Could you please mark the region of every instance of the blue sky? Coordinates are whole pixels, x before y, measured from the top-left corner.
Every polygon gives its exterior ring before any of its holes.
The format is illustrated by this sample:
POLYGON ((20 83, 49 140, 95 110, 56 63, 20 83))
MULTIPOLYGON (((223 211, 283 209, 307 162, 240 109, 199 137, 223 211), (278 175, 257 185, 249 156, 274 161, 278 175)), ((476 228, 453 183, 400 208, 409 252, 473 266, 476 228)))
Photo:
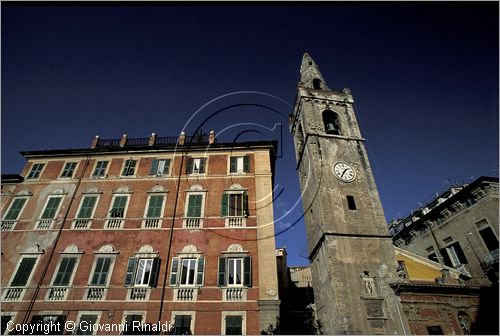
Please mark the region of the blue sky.
POLYGON ((213 112, 233 104, 259 104, 273 109, 251 106, 231 108, 205 122, 203 130, 231 128, 219 136, 219 142, 232 141, 236 133, 250 128, 262 133, 246 133, 239 140, 277 137, 279 132, 269 130, 277 123, 282 128, 281 154, 276 166, 276 183, 282 190, 274 206, 277 232, 296 224, 276 237, 277 246, 287 245, 290 264, 306 264, 307 251, 301 204, 292 208, 300 196, 292 143, 287 127, 287 116, 292 111, 302 54, 308 51, 318 65, 329 87, 336 90, 349 86, 354 96, 356 110, 387 219, 401 217, 437 192, 449 187, 451 183, 468 182, 482 175, 498 177, 498 3, 382 3, 269 6, 121 6, 111 3, 107 6, 12 6, 2 2, 2 163, 2 173, 19 173, 25 162, 18 151, 88 147, 96 133, 103 138, 118 138, 125 132, 131 137, 144 137, 155 131, 160 136, 177 135, 183 128, 190 134, 213 112))

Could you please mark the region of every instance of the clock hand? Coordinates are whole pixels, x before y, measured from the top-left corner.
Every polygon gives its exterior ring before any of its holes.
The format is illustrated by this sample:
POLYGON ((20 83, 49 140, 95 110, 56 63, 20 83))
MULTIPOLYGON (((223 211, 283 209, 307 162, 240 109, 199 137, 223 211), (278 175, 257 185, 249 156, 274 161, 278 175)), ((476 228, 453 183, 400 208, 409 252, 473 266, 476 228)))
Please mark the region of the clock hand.
POLYGON ((345 173, 348 169, 346 168, 341 175, 341 177, 343 177, 345 173))

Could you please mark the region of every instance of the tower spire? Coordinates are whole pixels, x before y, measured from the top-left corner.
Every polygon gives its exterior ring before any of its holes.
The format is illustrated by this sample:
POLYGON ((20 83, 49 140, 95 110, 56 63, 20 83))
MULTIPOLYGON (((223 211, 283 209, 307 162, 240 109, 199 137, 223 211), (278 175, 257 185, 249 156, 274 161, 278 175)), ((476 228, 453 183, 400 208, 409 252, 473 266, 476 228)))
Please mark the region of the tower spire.
POLYGON ((301 85, 307 88, 315 89, 328 90, 326 83, 321 74, 318 67, 310 55, 306 52, 303 56, 302 62, 300 70, 301 78, 301 85))

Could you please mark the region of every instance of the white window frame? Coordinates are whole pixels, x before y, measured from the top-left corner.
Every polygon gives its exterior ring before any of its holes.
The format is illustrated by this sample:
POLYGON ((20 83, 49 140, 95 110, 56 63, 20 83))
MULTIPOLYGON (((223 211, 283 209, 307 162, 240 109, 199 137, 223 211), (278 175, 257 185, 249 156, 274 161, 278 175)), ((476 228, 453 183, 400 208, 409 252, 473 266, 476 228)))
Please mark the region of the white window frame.
POLYGON ((108 211, 106 215, 106 221, 105 219, 104 229, 122 229, 124 224, 130 202, 130 193, 115 193, 117 194, 113 194, 108 211), (126 203, 124 209, 123 216, 121 217, 111 217, 111 211, 113 207, 116 197, 120 197, 122 196, 127 197, 126 203), (108 222, 111 220, 121 220, 119 227, 115 228, 108 228, 108 222))
MULTIPOLYGON (((98 325, 99 325, 101 317, 102 311, 79 311, 77 317, 77 324, 73 334, 76 334, 79 329, 82 315, 97 315, 97 318, 95 324, 98 325)), ((91 336, 92 335, 96 335, 97 330, 92 330, 91 336)))
MULTIPOLYGON (((126 319, 127 316, 132 315, 139 315, 142 317, 141 321, 141 325, 145 323, 146 317, 146 311, 124 311, 122 317, 122 323, 124 331, 125 331, 126 319)), ((129 331, 128 329, 127 331, 129 331)), ((122 333, 123 335, 123 332, 122 333)))
POLYGON ((79 161, 65 161, 62 168, 60 173, 58 177, 60 179, 73 179, 77 170, 79 166, 79 161), (71 176, 62 176, 66 168, 66 165, 74 162, 75 166, 73 169, 71 176))
MULTIPOLYGON (((198 257, 181 257, 180 260, 180 277, 179 286, 182 287, 194 287, 199 285, 196 282, 197 278, 198 266, 198 257), (183 268, 183 264, 185 260, 187 261, 189 260, 188 266, 189 265, 193 262, 194 262, 194 275, 192 280, 193 284, 186 283, 182 284, 183 268)), ((187 275, 186 280, 189 280, 189 271, 188 273, 188 277, 187 275)))
POLYGON ((136 158, 131 157, 127 158, 124 158, 123 161, 120 172, 120 178, 129 178, 136 177, 140 162, 139 158, 136 158), (132 160, 136 162, 134 168, 134 173, 130 175, 123 175, 124 169, 126 165, 127 161, 130 161, 128 160, 132 160))
POLYGON ((75 217, 72 224, 72 229, 75 229, 75 225, 76 221, 88 219, 89 221, 86 229, 89 229, 91 225, 93 219, 100 199, 101 193, 83 193, 81 197, 79 205, 76 214, 75 212, 75 217), (86 197, 96 197, 96 200, 90 218, 79 218, 77 217, 82 207, 83 203, 83 202, 86 197))
POLYGON ((157 170, 155 174, 150 174, 150 176, 162 177, 171 175, 172 164, 173 160, 172 158, 159 157, 155 157, 151 159, 153 160, 157 160, 158 161, 158 165, 157 170), (160 173, 158 168, 159 166, 159 162, 161 161, 170 161, 169 166, 167 171, 162 171, 164 172, 160 173))
POLYGON ((198 229, 203 227, 205 215, 206 195, 207 191, 205 190, 194 190, 192 189, 186 192, 185 205, 183 223, 183 228, 190 229, 198 229), (202 195, 200 216, 198 217, 189 217, 188 214, 189 203, 189 199, 191 195, 202 195), (199 223, 198 227, 193 228, 189 227, 189 221, 194 219, 198 219, 199 223))
MULTIPOLYGON (((48 290, 47 289, 45 301, 54 301, 49 299, 52 288, 67 288, 64 298, 61 300, 65 301, 68 295, 69 291, 72 287, 74 279, 78 270, 78 268, 83 252, 61 252, 56 266, 53 273, 48 290), (75 264, 72 272, 71 276, 67 285, 53 285, 58 273, 59 269, 64 258, 76 258, 75 264)), ((56 301, 62 301, 58 300, 56 301)))
POLYGON ((9 280, 7 288, 5 286, 2 296, 2 300, 3 302, 10 288, 17 288, 22 289, 22 293, 20 294, 19 301, 22 301, 25 294, 27 288, 29 288, 37 268, 43 252, 37 253, 21 253, 21 257, 18 260, 16 267, 9 280), (26 284, 23 286, 10 286, 15 277, 17 273, 22 261, 25 258, 37 258, 33 266, 31 273, 28 278, 26 284))
POLYGON ((10 231, 14 230, 15 227, 21 216, 21 215, 26 207, 26 206, 29 201, 30 196, 14 196, 8 207, 4 213, 3 212, 2 223, 2 231, 3 229, 3 222, 14 222, 11 227, 7 230, 5 231, 10 231), (23 205, 15 219, 5 219, 6 215, 8 214, 12 207, 16 199, 24 199, 26 200, 23 205))
POLYGON ((36 181, 40 179, 44 172, 48 164, 49 163, 45 161, 40 162, 38 161, 36 162, 32 162, 32 164, 28 173, 25 178, 26 181, 36 181), (29 177, 33 169, 36 164, 41 164, 43 165, 37 177, 29 177))
MULTIPOLYGON (((244 284, 244 258, 239 256, 228 256, 227 259, 227 282, 226 286, 229 287, 245 287, 244 284), (239 284, 232 283, 229 283, 230 271, 230 260, 236 260, 240 261, 240 279, 241 283, 239 284)), ((235 262, 233 266, 233 270, 235 275, 237 274, 237 263, 235 262)), ((236 280, 236 277, 233 279, 236 280)))
POLYGON ((171 313, 171 317, 170 322, 171 328, 174 328, 175 326, 175 316, 178 315, 187 315, 191 316, 190 328, 193 335, 196 335, 195 331, 195 327, 196 311, 172 311, 171 313))
POLYGON ((150 288, 149 283, 151 279, 153 262, 154 258, 152 257, 139 257, 137 261, 137 267, 134 276, 133 286, 131 287, 142 288, 150 288), (141 262, 141 261, 145 261, 145 265, 147 266, 147 262, 150 261, 149 268, 149 276, 145 285, 144 282, 145 268, 143 269, 141 277, 141 283, 138 284, 137 281, 139 273, 139 266, 141 262))
POLYGON ((167 197, 167 193, 165 192, 149 192, 144 212, 142 224, 142 228, 147 229, 151 229, 146 225, 148 220, 158 220, 158 223, 156 228, 160 228, 162 227, 162 223, 167 197), (147 217, 147 215, 151 199, 154 196, 163 196, 163 200, 160 215, 160 217, 147 217))
POLYGON ((64 201, 64 195, 58 194, 56 195, 50 195, 48 196, 43 208, 39 215, 35 225, 35 229, 40 230, 51 230, 56 220, 62 205, 64 201), (61 199, 56 210, 53 218, 52 219, 48 218, 42 218, 43 213, 44 213, 49 202, 51 198, 59 198, 61 199), (39 222, 43 220, 51 220, 51 222, 50 226, 46 229, 38 229, 39 222))
POLYGON ((221 318, 221 330, 220 334, 225 336, 226 332, 226 317, 231 316, 241 316, 242 318, 242 335, 246 335, 247 334, 246 327, 246 311, 222 311, 221 318))
POLYGON ((110 166, 110 160, 96 160, 92 171, 91 178, 97 179, 100 178, 106 178, 108 175, 108 170, 110 166), (106 168, 104 170, 103 175, 94 175, 95 172, 97 168, 97 164, 100 162, 107 162, 106 168))
POLYGON ((88 283, 90 287, 109 287, 115 263, 116 255, 116 253, 103 253, 99 252, 101 253, 95 253, 95 254, 90 274, 89 275, 88 283), (109 258, 110 260, 110 265, 108 271, 108 276, 104 285, 95 285, 91 284, 96 268, 97 264, 97 260, 100 258, 109 258))

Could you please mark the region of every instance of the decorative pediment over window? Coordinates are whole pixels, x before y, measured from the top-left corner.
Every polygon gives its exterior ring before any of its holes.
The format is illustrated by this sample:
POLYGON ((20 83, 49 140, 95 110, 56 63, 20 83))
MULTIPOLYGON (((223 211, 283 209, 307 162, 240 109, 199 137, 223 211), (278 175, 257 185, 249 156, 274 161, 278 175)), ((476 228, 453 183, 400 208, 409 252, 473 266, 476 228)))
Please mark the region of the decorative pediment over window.
POLYGON ((115 191, 115 193, 129 193, 130 191, 129 192, 129 187, 127 186, 122 186, 118 188, 115 191))
POLYGON ((18 191, 20 192, 16 195, 21 196, 31 196, 33 195, 30 190, 26 189, 22 189, 24 190, 18 191))
POLYGON ((96 187, 90 187, 92 188, 88 188, 85 192, 86 193, 98 193, 100 192, 98 188, 96 187))
POLYGON ((182 253, 194 253, 198 252, 196 246, 195 246, 191 244, 184 246, 183 250, 182 248, 182 253))
POLYGON ((50 194, 60 195, 62 194, 66 194, 67 192, 62 188, 57 188, 53 190, 50 194))
POLYGON ((150 245, 144 245, 139 249, 139 253, 154 253, 154 250, 152 246, 150 245))
POLYGON ((243 189, 241 185, 236 183, 236 184, 231 185, 229 188, 229 190, 239 190, 243 189))
POLYGON ((200 185, 193 185, 188 189, 191 191, 202 191, 203 189, 204 188, 200 185))
POLYGON ((163 186, 159 185, 154 186, 151 190, 151 192, 163 192, 164 190, 163 186))
POLYGON ((45 252, 45 250, 38 244, 36 244, 26 249, 25 251, 21 252, 21 254, 40 254, 45 252))
POLYGON ((242 246, 239 244, 232 244, 228 247, 227 252, 244 252, 242 246))
POLYGON ((103 245, 98 251, 100 253, 115 253, 116 251, 112 245, 110 244, 105 244, 107 245, 103 245))
POLYGON ((73 244, 68 246, 67 246, 65 250, 61 253, 82 253, 84 252, 80 250, 77 245, 73 244))

